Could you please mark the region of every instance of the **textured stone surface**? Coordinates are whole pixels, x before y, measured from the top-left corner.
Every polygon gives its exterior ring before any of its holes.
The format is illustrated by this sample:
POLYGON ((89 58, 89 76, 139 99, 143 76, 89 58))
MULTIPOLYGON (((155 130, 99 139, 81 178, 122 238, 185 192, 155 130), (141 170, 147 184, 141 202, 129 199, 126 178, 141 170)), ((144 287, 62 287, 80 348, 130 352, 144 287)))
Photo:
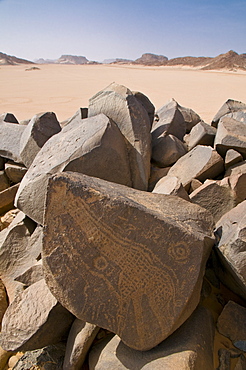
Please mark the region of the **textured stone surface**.
POLYGON ((212 180, 207 180, 197 189, 190 194, 190 198, 192 202, 201 206, 205 208, 212 213, 215 222, 217 222, 222 216, 233 208, 236 204, 235 196, 229 184, 229 180, 224 179, 220 181, 212 180))
POLYGON ((148 191, 152 191, 157 182, 163 177, 166 176, 170 168, 171 167, 161 168, 156 166, 152 164, 151 167, 151 171, 149 180, 148 191))
POLYGON ((155 108, 154 106, 147 96, 140 92, 136 91, 132 91, 132 93, 135 97, 143 106, 147 112, 149 117, 150 122, 150 126, 152 126, 154 118, 155 108))
POLYGON ((2 323, 2 329, 0 335, 0 344, 3 349, 10 351, 24 351, 36 349, 52 344, 55 344, 65 338, 74 319, 73 315, 60 305, 55 298, 50 292, 43 278, 29 287, 16 297, 14 301, 10 304, 5 313, 2 323))
POLYGON ((0 192, 7 189, 10 186, 8 177, 6 175, 4 171, 0 171, 0 192))
POLYGON ((50 345, 43 348, 31 351, 27 351, 19 360, 14 367, 13 370, 63 370, 63 362, 65 350, 65 346, 63 343, 59 343, 55 345, 50 345))
POLYGON ((22 283, 27 287, 40 280, 43 278, 43 273, 42 260, 39 260, 37 263, 28 269, 20 275, 14 279, 22 283))
POLYGON ((214 146, 220 155, 224 157, 228 149, 233 149, 237 151, 246 159, 246 124, 229 117, 225 116, 219 121, 218 126, 217 132, 215 137, 214 146))
POLYGON ((198 145, 189 152, 179 159, 171 168, 168 173, 168 176, 175 176, 179 178, 185 188, 189 188, 192 179, 197 179, 203 182, 208 178, 213 178, 219 175, 224 169, 224 164, 223 160, 219 154, 211 147, 198 145))
POLYGON ((235 196, 236 204, 241 202, 246 199, 246 161, 244 161, 237 164, 236 164, 228 169, 225 174, 225 177, 229 179, 229 182, 231 187, 235 194, 235 196))
POLYGON ((229 149, 226 153, 225 160, 225 169, 227 169, 232 166, 238 163, 239 162, 243 161, 243 159, 242 155, 233 149, 229 149))
POLYGON ((245 200, 223 216, 216 224, 216 233, 219 239, 216 250, 222 264, 223 268, 217 271, 222 282, 226 285, 233 291, 246 299, 246 200, 245 200))
POLYGON ((130 173, 125 140, 118 128, 113 122, 102 114, 87 119, 72 121, 59 133, 48 140, 39 152, 22 181, 15 202, 16 206, 31 218, 42 225, 45 199, 48 179, 51 174, 63 171, 71 171, 80 172, 115 182, 121 183, 128 186, 132 185, 131 175, 130 173))
POLYGON ((185 140, 186 144, 187 142, 188 148, 189 150, 193 149, 196 145, 204 145, 213 146, 214 140, 216 133, 216 129, 202 121, 198 123, 192 128, 192 129, 189 135, 186 135, 185 140))
POLYGON ((17 191, 19 187, 19 183, 18 183, 6 189, 1 192, 0 193, 0 214, 4 213, 14 208, 14 201, 17 191))
POLYGON ((152 130, 152 140, 157 138, 165 132, 167 134, 171 134, 175 136, 182 141, 184 136, 186 132, 186 124, 183 116, 180 112, 178 104, 173 98, 162 107, 156 112, 156 119, 154 122, 152 130))
POLYGON ((153 138, 152 143, 152 153, 151 158, 153 163, 154 163, 160 167, 166 167, 170 166, 175 163, 178 159, 187 153, 187 149, 183 142, 173 135, 162 134, 157 138, 153 138))
POLYGON ((0 122, 0 156, 13 160, 17 162, 22 162, 20 156, 20 143, 21 137, 26 127, 18 124, 16 124, 5 122, 0 122))
POLYGON ((225 306, 217 321, 217 327, 219 332, 230 339, 233 342, 234 346, 245 352, 246 352, 246 308, 230 300, 225 306))
POLYGON ((190 201, 188 194, 177 177, 167 176, 165 176, 157 182, 152 192, 155 193, 164 194, 175 195, 188 201, 190 201))
POLYGON ((124 370, 128 369, 155 370, 196 370, 200 369, 205 370, 213 370, 213 347, 214 325, 211 314, 206 309, 199 307, 185 323, 173 334, 158 346, 149 351, 143 352, 134 350, 128 347, 116 336, 107 343, 98 343, 92 349, 89 356, 89 370, 106 370, 111 369, 124 370))
POLYGON ((61 131, 60 125, 56 117, 55 113, 51 112, 44 113, 40 113, 34 116, 28 124, 25 130, 22 135, 20 142, 20 155, 22 160, 26 167, 30 167, 33 160, 40 149, 50 137, 56 134, 61 131))
POLYGON ((134 188, 143 190, 147 190, 150 170, 151 142, 150 127, 150 123, 148 114, 142 103, 134 96, 130 90, 123 86, 113 83, 92 97, 89 101, 88 117, 94 116, 100 113, 103 113, 115 122, 124 136, 127 140, 128 146, 127 144, 131 172, 132 182, 134 188))
POLYGON ((245 109, 246 109, 246 104, 239 101, 231 100, 233 99, 228 99, 222 106, 216 114, 213 119, 211 124, 213 125, 211 126, 217 127, 217 125, 220 119, 225 115, 229 113, 239 111, 245 109))
POLYGON ((186 132, 189 133, 194 126, 201 121, 201 119, 199 115, 193 110, 189 108, 188 108, 178 105, 179 110, 183 116, 185 122, 186 128, 186 132))
POLYGON ((45 228, 43 243, 43 263, 46 280, 52 292, 62 304, 79 318, 117 333, 126 344, 136 349, 147 350, 161 342, 185 321, 198 304, 205 264, 213 242, 210 233, 213 226, 212 217, 204 209, 177 197, 168 196, 143 192, 80 174, 64 173, 51 178, 49 186, 46 205, 45 228))
POLYGON ((7 296, 5 288, 3 283, 1 279, 0 280, 0 326, 1 328, 1 324, 2 318, 8 306, 7 296))
POLYGON ((63 366, 63 370, 80 370, 83 364, 92 343, 98 333, 100 328, 95 325, 89 323, 85 323, 85 322, 78 319, 75 319, 71 328, 69 334, 66 346, 66 351, 63 366))
POLYGON ((11 161, 8 161, 5 165, 5 172, 11 182, 16 183, 20 182, 24 176, 27 170, 28 169, 24 166, 20 164, 17 164, 11 161))
POLYGON ((14 219, 19 212, 19 210, 17 209, 12 209, 4 214, 4 215, 0 217, 0 231, 1 231, 9 226, 10 224, 14 219))

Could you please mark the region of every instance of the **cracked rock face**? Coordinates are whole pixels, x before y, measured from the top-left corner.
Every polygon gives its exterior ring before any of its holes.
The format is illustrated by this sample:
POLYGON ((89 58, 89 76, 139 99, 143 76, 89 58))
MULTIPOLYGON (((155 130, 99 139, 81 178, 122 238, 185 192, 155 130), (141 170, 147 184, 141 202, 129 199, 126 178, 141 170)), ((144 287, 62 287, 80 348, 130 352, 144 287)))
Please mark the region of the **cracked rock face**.
POLYGON ((43 261, 45 278, 51 291, 61 303, 78 318, 105 328, 118 334, 127 345, 137 350, 148 350, 158 344, 174 331, 188 318, 199 302, 200 291, 205 264, 213 243, 210 233, 213 226, 212 216, 202 208, 179 198, 157 194, 150 194, 80 174, 66 173, 56 175, 50 180, 46 204, 45 227, 43 245, 43 261))

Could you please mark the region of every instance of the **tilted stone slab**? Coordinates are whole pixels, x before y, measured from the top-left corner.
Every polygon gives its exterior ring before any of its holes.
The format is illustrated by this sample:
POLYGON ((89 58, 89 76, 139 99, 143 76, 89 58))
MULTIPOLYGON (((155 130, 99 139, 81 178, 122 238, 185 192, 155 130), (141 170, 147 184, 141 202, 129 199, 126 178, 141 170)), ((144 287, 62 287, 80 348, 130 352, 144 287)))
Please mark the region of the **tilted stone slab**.
POLYGON ((203 182, 208 178, 212 179, 222 173, 224 169, 224 163, 222 158, 212 147, 208 146, 204 146, 198 145, 189 152, 180 158, 170 169, 167 176, 175 176, 179 178, 185 188, 188 190, 192 179, 197 179, 203 182))
POLYGON ((28 171, 22 180, 15 201, 16 206, 20 209, 27 215, 38 223, 43 225, 43 219, 44 207, 47 185, 49 176, 59 171, 71 171, 80 172, 115 182, 121 183, 128 186, 132 185, 126 146, 124 137, 114 122, 101 113, 100 115, 94 117, 72 121, 59 133, 50 138, 44 145, 38 153, 28 171))
POLYGON ((184 136, 186 132, 186 124, 183 116, 179 109, 178 103, 173 99, 168 102, 156 112, 156 119, 154 122, 152 129, 152 140, 157 138, 165 132, 167 134, 171 134, 175 136, 182 141, 184 136))
POLYGON ((133 187, 142 190, 147 190, 150 171, 151 141, 150 129, 151 127, 148 114, 142 103, 137 99, 129 89, 124 86, 113 83, 92 97, 89 101, 88 116, 91 117, 101 113, 103 113, 115 122, 124 136, 127 140, 127 144, 133 187))
POLYGON ((217 222, 215 232, 219 239, 219 241, 215 249, 222 264, 223 268, 217 271, 222 282, 226 285, 233 291, 246 299, 246 200, 245 200, 227 213, 217 222))
POLYGON ((18 124, 10 123, 2 121, 1 123, 0 121, 0 156, 7 158, 19 163, 23 163, 22 162, 20 155, 20 143, 21 137, 26 128, 25 126, 18 124))
POLYGON ((40 149, 50 137, 56 134, 61 131, 61 127, 56 117, 55 113, 51 112, 44 113, 40 113, 34 116, 28 124, 25 131, 23 132, 20 143, 20 155, 22 160, 26 167, 30 167, 30 166, 40 149))
POLYGON ((243 161, 237 164, 236 164, 228 169, 225 174, 225 177, 228 178, 230 185, 235 195, 235 199, 236 203, 237 204, 241 202, 246 199, 246 161, 243 161))
POLYGON ((174 333, 168 338, 150 351, 143 352, 134 350, 128 347, 122 342, 118 336, 114 336, 111 340, 95 344, 92 348, 89 354, 89 368, 95 370, 106 370, 110 369, 125 370, 129 369, 154 370, 195 370, 200 369, 205 370, 213 370, 213 350, 214 324, 212 316, 210 312, 204 308, 199 306, 185 323, 174 333))
POLYGON ((150 126, 152 126, 154 118, 155 111, 155 107, 154 106, 151 102, 147 96, 140 92, 136 91, 132 91, 132 93, 135 97, 143 106, 147 112, 149 117, 150 122, 150 126))
POLYGON ((231 99, 228 99, 222 106, 216 114, 213 119, 211 124, 213 125, 211 126, 217 127, 219 120, 224 116, 232 112, 236 112, 241 110, 245 110, 246 108, 246 104, 242 102, 231 99))
POLYGON ((177 197, 143 192, 80 174, 64 173, 55 176, 50 180, 46 205, 45 227, 43 243, 43 260, 44 274, 51 291, 62 304, 78 318, 94 324, 118 334, 127 345, 138 350, 147 350, 157 345, 174 331, 188 318, 199 302, 202 279, 205 264, 213 243, 210 233, 213 226, 212 216, 202 208, 177 197))
POLYGON ((181 106, 178 104, 179 111, 180 111, 183 116, 185 122, 186 128, 186 133, 189 133, 193 127, 201 121, 202 121, 199 115, 193 110, 192 109, 181 106))
POLYGON ((18 183, 0 192, 0 214, 2 214, 14 208, 14 201, 17 191, 19 187, 19 183, 18 183))
POLYGON ((153 163, 154 163, 160 167, 167 167, 172 165, 181 157, 187 153, 187 149, 184 143, 175 136, 170 134, 170 135, 163 134, 157 138, 153 138, 152 143, 152 153, 151 158, 153 163))
POLYGON ((218 126, 217 132, 215 137, 214 146, 220 155, 225 156, 227 150, 232 149, 236 150, 238 152, 246 159, 246 124, 233 119, 229 117, 225 116, 219 121, 218 126))
POLYGON ((152 192, 154 193, 163 194, 175 195, 188 201, 190 201, 190 199, 188 194, 177 177, 167 176, 165 176, 159 180, 156 184, 152 192))
POLYGON ((243 161, 243 159, 242 155, 233 149, 229 149, 226 153, 225 160, 225 168, 226 170, 230 167, 242 161, 243 161))
POLYGON ((74 319, 73 315, 58 303, 56 299, 51 293, 45 283, 44 278, 29 287, 20 294, 16 298, 8 307, 3 318, 0 336, 0 344, 3 349, 11 351, 24 351, 37 349, 52 344, 56 344, 65 338, 74 319))
POLYGON ((202 121, 201 121, 193 127, 190 133, 190 134, 185 136, 185 142, 187 143, 188 147, 189 150, 193 149, 196 145, 204 145, 213 146, 216 133, 216 129, 202 121))

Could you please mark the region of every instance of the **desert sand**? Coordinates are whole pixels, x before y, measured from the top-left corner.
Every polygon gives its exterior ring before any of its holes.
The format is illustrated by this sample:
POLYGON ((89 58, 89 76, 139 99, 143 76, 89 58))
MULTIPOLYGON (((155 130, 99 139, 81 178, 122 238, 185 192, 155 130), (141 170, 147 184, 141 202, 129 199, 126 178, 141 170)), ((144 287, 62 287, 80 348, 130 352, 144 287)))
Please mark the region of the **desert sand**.
POLYGON ((0 113, 11 112, 20 120, 31 118, 36 113, 47 111, 54 111, 60 121, 70 118, 80 107, 87 107, 89 98, 112 82, 125 85, 131 90, 137 90, 147 95, 157 109, 166 103, 172 97, 180 104, 196 111, 204 121, 209 123, 222 104, 229 98, 246 102, 246 72, 214 71, 204 71, 185 68, 169 67, 151 67, 123 65, 37 65, 39 70, 27 70, 31 65, 19 65, 17 66, 0 66, 0 73, 1 88, 0 93, 0 113))

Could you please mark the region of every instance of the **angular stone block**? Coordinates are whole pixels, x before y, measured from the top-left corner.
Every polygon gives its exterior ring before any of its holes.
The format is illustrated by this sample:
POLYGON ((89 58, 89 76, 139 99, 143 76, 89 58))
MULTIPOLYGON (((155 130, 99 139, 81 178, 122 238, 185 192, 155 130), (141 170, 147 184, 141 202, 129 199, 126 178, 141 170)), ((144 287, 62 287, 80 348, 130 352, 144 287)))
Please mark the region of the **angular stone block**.
POLYGON ((222 106, 216 114, 213 119, 211 124, 212 126, 217 127, 218 123, 221 118, 227 114, 232 112, 236 112, 241 110, 246 109, 246 104, 232 99, 228 99, 222 106))
POLYGON ((213 244, 211 233, 213 226, 212 216, 202 208, 177 197, 147 193, 80 174, 64 173, 55 176, 50 180, 46 204, 45 227, 43 243, 43 264, 46 281, 52 292, 62 304, 78 318, 117 333, 128 346, 140 350, 147 350, 157 345, 181 325, 189 316, 198 304, 205 264, 213 244))
POLYGON ((153 163, 160 167, 167 167, 172 165, 181 157, 187 153, 187 148, 183 142, 179 140, 176 136, 169 134, 171 135, 162 134, 157 138, 153 138, 152 143, 152 153, 151 158, 153 163))
POLYGON ((177 177, 167 176, 165 176, 157 182, 152 192, 154 193, 163 194, 175 195, 188 201, 190 201, 189 195, 188 194, 177 177))
POLYGON ((226 170, 230 167, 242 161, 243 161, 243 159, 242 155, 233 149, 229 149, 226 153, 225 160, 225 168, 226 170))
POLYGON ((0 214, 2 214, 14 208, 14 200, 18 189, 20 184, 18 183, 6 189, 1 192, 0 193, 0 214))
POLYGON ((186 135, 185 140, 186 144, 187 143, 189 151, 190 150, 194 148, 194 147, 198 145, 202 145, 213 146, 216 133, 216 129, 202 121, 198 123, 197 123, 192 129, 189 135, 186 135))
POLYGON ((21 137, 26 128, 27 127, 17 124, 16 124, 5 122, 1 122, 0 125, 0 156, 7 158, 19 163, 23 163, 22 162, 20 155, 20 143, 21 137))
POLYGON ((24 166, 20 164, 15 163, 12 161, 8 161, 5 165, 5 172, 11 182, 15 183, 19 183, 22 179, 27 171, 27 168, 24 166))

